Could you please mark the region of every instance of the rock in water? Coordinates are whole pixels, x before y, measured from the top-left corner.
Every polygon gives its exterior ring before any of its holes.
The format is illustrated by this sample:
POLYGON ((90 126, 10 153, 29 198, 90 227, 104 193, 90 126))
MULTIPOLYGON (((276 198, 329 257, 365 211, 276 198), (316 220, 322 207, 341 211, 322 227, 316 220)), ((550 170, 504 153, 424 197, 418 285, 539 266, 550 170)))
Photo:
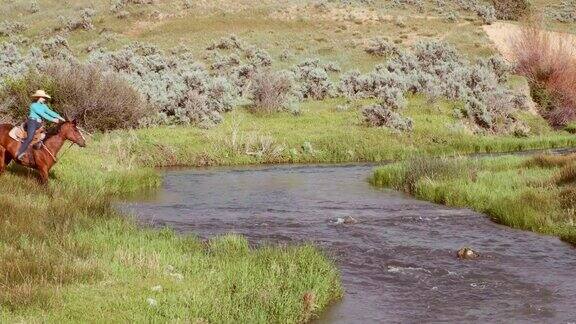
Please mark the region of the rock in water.
POLYGON ((358 222, 354 217, 350 216, 347 216, 343 218, 337 218, 334 224, 339 225, 341 224, 350 225, 358 223, 358 222))
POLYGON ((481 255, 480 254, 470 248, 466 247, 462 247, 464 248, 459 249, 457 253, 458 257, 461 259, 474 259, 479 257, 481 255))
POLYGON ((355 218, 351 216, 346 216, 344 220, 344 224, 350 225, 351 224, 356 224, 358 222, 355 218))

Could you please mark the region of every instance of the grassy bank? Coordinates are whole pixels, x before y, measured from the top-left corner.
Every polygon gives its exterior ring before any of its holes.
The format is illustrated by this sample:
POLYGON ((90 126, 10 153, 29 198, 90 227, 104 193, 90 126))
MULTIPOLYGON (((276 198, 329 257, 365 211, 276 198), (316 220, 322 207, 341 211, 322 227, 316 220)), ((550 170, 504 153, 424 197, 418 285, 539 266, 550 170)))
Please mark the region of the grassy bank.
POLYGON ((467 158, 447 159, 426 159, 420 158, 402 163, 393 164, 376 169, 372 181, 376 186, 384 186, 404 191, 418 198, 450 206, 467 207, 488 215, 496 222, 516 228, 557 236, 570 243, 576 244, 575 207, 576 193, 576 155, 564 156, 566 157, 540 156, 531 158, 519 157, 505 157, 478 159, 467 158))
MULTIPOLYGON (((113 140, 106 144, 102 140, 92 142, 90 148, 82 151, 74 148, 63 155, 63 160, 55 168, 51 184, 44 188, 39 186, 31 173, 14 167, 0 178, 0 322, 154 322, 178 321, 199 323, 212 322, 302 322, 311 319, 340 297, 342 293, 337 269, 318 249, 309 245, 250 248, 244 238, 232 235, 217 237, 205 242, 191 236, 176 235, 170 230, 151 230, 139 228, 114 210, 111 202, 122 195, 159 186, 159 174, 136 163, 134 155, 128 155, 121 145, 113 140)), ((153 153, 140 151, 139 156, 153 153)))

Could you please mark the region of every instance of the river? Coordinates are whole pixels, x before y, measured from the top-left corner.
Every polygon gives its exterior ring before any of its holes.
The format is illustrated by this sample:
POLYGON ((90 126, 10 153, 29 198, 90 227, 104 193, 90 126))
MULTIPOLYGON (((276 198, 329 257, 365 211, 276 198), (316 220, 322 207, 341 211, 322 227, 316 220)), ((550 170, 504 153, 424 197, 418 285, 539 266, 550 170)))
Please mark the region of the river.
POLYGON ((244 235, 255 245, 263 242, 282 243, 312 242, 322 248, 336 263, 341 271, 345 294, 343 300, 330 308, 318 321, 324 323, 470 322, 535 322, 576 323, 576 249, 556 238, 513 229, 493 223, 486 216, 467 209, 452 208, 416 200, 395 191, 374 188, 367 181, 374 167, 366 165, 343 166, 287 166, 197 169, 165 172, 164 187, 153 197, 143 201, 122 203, 121 209, 133 214, 141 223, 157 227, 167 226, 184 233, 191 232, 205 238, 224 233, 234 232, 244 235), (464 246, 472 247, 482 255, 474 260, 459 260, 455 251, 464 246), (358 222, 346 225, 338 220, 352 217, 358 222))

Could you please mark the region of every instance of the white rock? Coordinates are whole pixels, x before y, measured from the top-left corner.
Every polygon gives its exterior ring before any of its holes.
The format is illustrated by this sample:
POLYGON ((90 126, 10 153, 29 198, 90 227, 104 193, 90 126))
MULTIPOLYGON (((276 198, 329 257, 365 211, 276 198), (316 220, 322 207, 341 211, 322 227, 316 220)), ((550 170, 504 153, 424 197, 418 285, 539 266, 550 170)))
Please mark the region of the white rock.
POLYGON ((151 290, 155 292, 161 292, 163 289, 164 288, 160 285, 155 286, 151 287, 151 290))

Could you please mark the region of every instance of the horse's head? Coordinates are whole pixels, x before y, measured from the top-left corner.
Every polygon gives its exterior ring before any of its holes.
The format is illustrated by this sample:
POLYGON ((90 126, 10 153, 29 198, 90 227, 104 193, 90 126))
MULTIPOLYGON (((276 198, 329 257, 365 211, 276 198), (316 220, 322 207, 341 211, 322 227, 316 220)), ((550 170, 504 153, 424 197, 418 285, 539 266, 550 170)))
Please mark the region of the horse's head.
POLYGON ((85 148, 86 144, 85 138, 79 128, 78 128, 76 120, 68 121, 62 123, 60 127, 60 134, 66 139, 80 146, 85 148))

